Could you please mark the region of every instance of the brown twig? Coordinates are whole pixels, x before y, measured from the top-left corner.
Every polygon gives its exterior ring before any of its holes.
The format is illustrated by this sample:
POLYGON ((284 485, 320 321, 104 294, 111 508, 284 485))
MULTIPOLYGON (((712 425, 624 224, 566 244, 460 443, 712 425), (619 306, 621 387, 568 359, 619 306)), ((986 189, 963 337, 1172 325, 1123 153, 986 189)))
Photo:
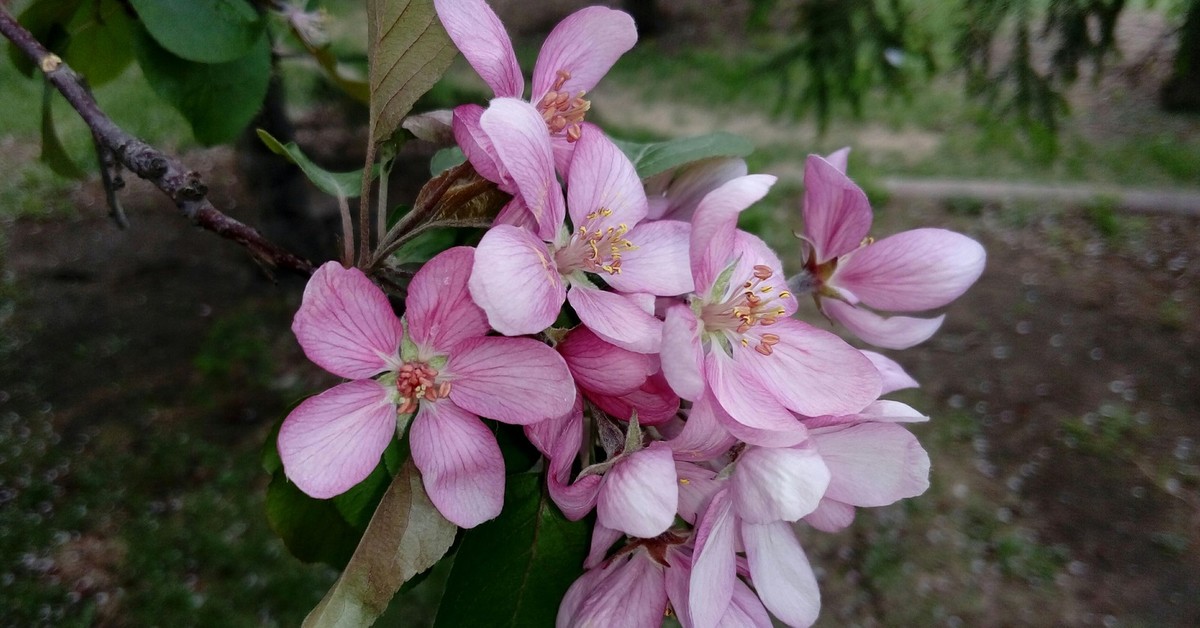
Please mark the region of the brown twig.
POLYGON ((268 268, 281 268, 309 274, 313 271, 312 263, 270 242, 254 229, 216 209, 207 198, 207 187, 196 172, 188 170, 179 160, 160 151, 124 131, 103 112, 86 88, 81 78, 56 55, 47 50, 29 31, 20 25, 0 2, 0 32, 37 65, 49 81, 65 98, 90 128, 96 141, 109 151, 116 161, 141 178, 149 181, 170 197, 182 213, 195 224, 246 247, 257 261, 268 268))

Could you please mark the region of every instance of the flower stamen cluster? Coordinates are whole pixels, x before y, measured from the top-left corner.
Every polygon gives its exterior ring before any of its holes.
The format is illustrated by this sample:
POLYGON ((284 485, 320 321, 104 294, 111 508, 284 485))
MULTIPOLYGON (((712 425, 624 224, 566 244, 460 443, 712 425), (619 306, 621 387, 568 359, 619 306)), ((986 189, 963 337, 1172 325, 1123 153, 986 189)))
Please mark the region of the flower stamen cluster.
POLYGON ((417 410, 419 401, 423 399, 430 402, 449 397, 451 389, 451 382, 447 381, 436 382, 439 372, 423 362, 407 362, 401 366, 397 373, 396 387, 399 397, 397 405, 398 414, 412 413, 417 410))
POLYGON ((583 98, 587 92, 578 90, 573 97, 570 92, 563 90, 564 83, 571 79, 571 73, 563 68, 556 71, 557 77, 551 88, 538 102, 536 106, 552 135, 565 132, 566 141, 574 143, 582 136, 582 123, 591 106, 591 102, 583 98))

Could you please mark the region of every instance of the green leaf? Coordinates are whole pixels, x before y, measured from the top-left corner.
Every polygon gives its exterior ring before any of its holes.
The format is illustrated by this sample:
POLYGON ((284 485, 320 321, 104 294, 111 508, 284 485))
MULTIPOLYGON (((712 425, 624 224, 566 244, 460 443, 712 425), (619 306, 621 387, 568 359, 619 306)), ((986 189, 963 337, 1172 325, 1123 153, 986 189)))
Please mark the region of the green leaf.
MULTIPOLYGON (((357 538, 366 529, 372 515, 391 482, 392 478, 391 471, 382 458, 380 462, 367 478, 347 491, 332 498, 336 508, 346 521, 358 531, 357 538)), ((392 452, 393 457, 399 455, 399 441, 393 440, 385 451, 384 458, 388 457, 388 452, 392 452)))
POLYGON ((724 132, 719 132, 701 136, 675 139, 657 143, 641 143, 613 140, 633 163, 639 176, 643 179, 689 163, 712 157, 745 157, 753 151, 753 144, 748 140, 736 135, 724 132))
POLYGON ((457 146, 452 146, 437 151, 430 160, 430 172, 431 176, 436 176, 455 166, 462 164, 466 161, 465 153, 457 146))
POLYGON ((558 605, 567 589, 582 572, 582 564, 588 548, 589 525, 583 521, 571 522, 564 517, 542 489, 539 475, 524 474, 508 477, 504 508, 499 517, 465 532, 449 577, 435 623, 436 628, 464 626, 554 626, 558 605))
MULTIPOLYGON (((23 26, 41 43, 51 51, 60 52, 67 40, 66 24, 76 12, 83 0, 37 0, 20 12, 18 22, 23 26)), ((33 62, 9 41, 8 52, 9 59, 21 73, 28 77, 32 77, 37 68, 33 62)))
POLYGON ((73 179, 84 179, 87 175, 68 155, 54 127, 52 108, 51 104, 55 91, 47 79, 44 84, 42 107, 41 133, 42 147, 40 160, 61 176, 73 179))
POLYGON ((385 494, 357 548, 339 579, 304 621, 304 628, 355 627, 368 626, 383 613, 394 594, 407 580, 430 567, 443 557, 453 543, 457 528, 441 515, 425 493, 419 474, 410 460, 402 467, 385 494))
POLYGON ((118 0, 102 0, 98 2, 86 2, 67 24, 69 37, 62 57, 74 70, 84 76, 93 87, 103 84, 119 76, 133 59, 132 40, 135 27, 118 0))
POLYGON ((332 500, 318 500, 307 495, 287 479, 281 469, 275 472, 267 489, 266 512, 269 524, 295 557, 306 562, 321 562, 340 568, 350 560, 360 533, 346 521, 332 500))
POLYGON ((298 165, 312 183, 325 193, 338 197, 353 198, 361 195, 362 172, 347 172, 341 173, 328 171, 318 166, 310 160, 294 142, 290 142, 284 145, 266 131, 262 129, 257 129, 258 136, 271 151, 286 158, 292 163, 298 165))
POLYGON ((265 21, 247 0, 129 0, 146 29, 158 44, 175 55, 185 60, 210 64, 223 63, 241 59, 260 47, 260 42, 265 36, 265 21))
POLYGON ((266 93, 271 71, 269 38, 263 33, 246 56, 226 63, 211 64, 191 62, 168 52, 142 31, 135 38, 135 54, 147 80, 158 95, 181 112, 191 125, 196 139, 204 144, 211 145, 232 141, 249 124, 260 108, 266 93))
POLYGON ((451 64, 457 51, 436 15, 432 0, 368 0, 368 43, 371 122, 371 141, 381 141, 390 137, 418 98, 431 88, 451 64))

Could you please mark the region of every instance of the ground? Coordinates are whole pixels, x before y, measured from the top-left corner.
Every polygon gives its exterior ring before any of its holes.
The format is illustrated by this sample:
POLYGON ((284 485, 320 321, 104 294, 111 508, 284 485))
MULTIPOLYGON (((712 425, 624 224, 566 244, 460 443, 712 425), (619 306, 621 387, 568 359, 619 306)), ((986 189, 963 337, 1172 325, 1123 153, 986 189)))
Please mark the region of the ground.
MULTIPOLYGON (((802 534, 825 596, 822 625, 1200 625, 1200 359, 1200 216, 1128 213, 1102 197, 1078 207, 956 199, 946 202, 879 199, 875 237, 918 226, 952 227, 979 239, 989 252, 988 266, 977 285, 949 309, 942 332, 922 347, 892 354, 923 386, 898 396, 933 417, 914 429, 932 457, 931 491, 897 506, 861 511, 853 528, 837 535, 802 534)), ((333 580, 334 571, 293 560, 269 530, 262 512, 266 481, 257 460, 271 427, 294 401, 331 383, 304 359, 287 328, 304 282, 288 275, 269 277, 237 246, 189 226, 155 190, 136 182, 123 194, 133 227, 119 232, 107 218, 95 180, 68 187, 49 187, 62 211, 3 213, 0 294, 0 609, 0 624, 142 625, 170 617, 204 625, 297 624, 333 580)), ((899 174, 920 175, 922 161, 957 156, 963 147, 929 132, 877 124, 849 139, 867 144, 857 165, 877 169, 895 153, 915 151, 899 174)), ((229 149, 187 150, 183 159, 206 176, 215 205, 250 223, 258 220, 229 149)), ((1080 102, 1111 117, 1107 125, 1086 114, 1077 132, 1113 142, 1131 141, 1117 122, 1142 111, 1149 86, 1119 92, 1120 108, 1080 102)), ((749 218, 792 264, 795 188, 749 218)), ((1195 155, 1200 122, 1138 113, 1139 130, 1195 155)), ((616 79, 611 107, 646 111, 654 131, 678 121, 652 117, 664 107, 616 79)), ((777 123, 738 112, 736 130, 770 145, 777 123)), ((769 146, 762 165, 788 178, 804 155, 769 146)), ((0 139, 10 164, 36 156, 35 138, 0 139)), ((800 126, 775 143, 840 142, 800 126)), ((1168 158, 1149 180, 1169 182, 1173 167, 1188 176, 1198 165, 1168 158)), ((710 130, 717 120, 694 121, 710 130)))

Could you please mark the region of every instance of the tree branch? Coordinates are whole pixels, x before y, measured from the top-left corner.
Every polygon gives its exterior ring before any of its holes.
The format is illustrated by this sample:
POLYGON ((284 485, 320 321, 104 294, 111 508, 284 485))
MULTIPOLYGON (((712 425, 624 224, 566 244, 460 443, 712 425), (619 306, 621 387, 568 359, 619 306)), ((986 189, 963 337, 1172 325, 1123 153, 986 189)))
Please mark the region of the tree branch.
POLYGON ((312 263, 268 241, 256 230, 216 209, 207 198, 207 187, 196 172, 187 169, 179 160, 160 151, 124 131, 105 114, 88 91, 82 79, 57 56, 49 51, 27 30, 18 23, 0 0, 0 32, 37 65, 49 81, 65 98, 90 128, 96 141, 109 151, 117 161, 139 177, 151 182, 170 198, 183 214, 195 224, 243 246, 263 265, 309 274, 313 271, 312 263))

